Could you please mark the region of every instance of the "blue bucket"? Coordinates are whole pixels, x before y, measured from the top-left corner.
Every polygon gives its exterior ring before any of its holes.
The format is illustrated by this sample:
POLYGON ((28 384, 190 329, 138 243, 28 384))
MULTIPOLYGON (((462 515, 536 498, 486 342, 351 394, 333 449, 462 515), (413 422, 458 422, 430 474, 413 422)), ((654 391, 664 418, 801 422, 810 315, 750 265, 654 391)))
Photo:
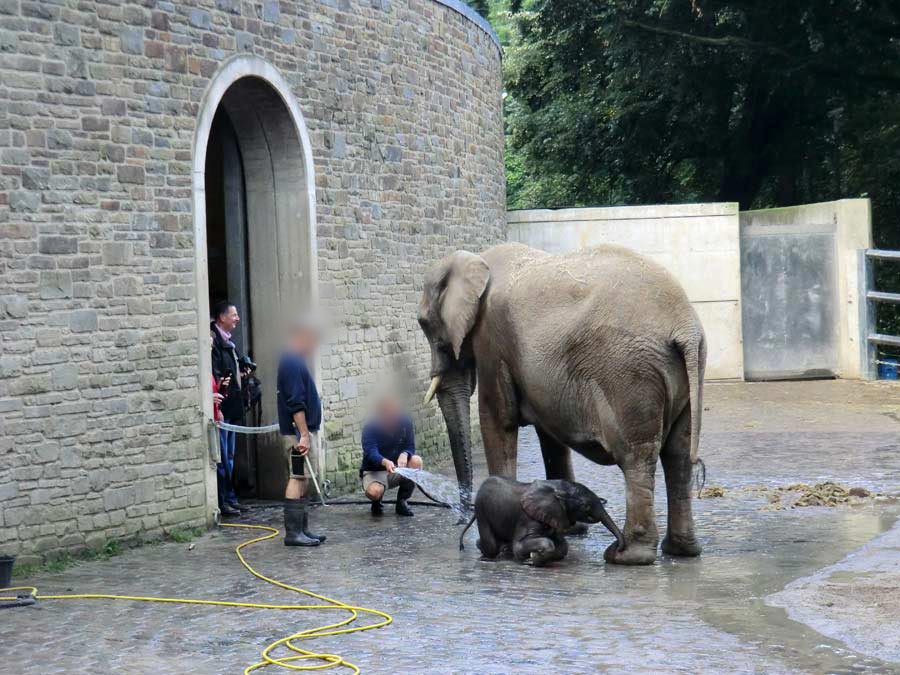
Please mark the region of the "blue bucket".
POLYGON ((900 360, 893 358, 883 358, 878 365, 878 378, 884 380, 896 380, 900 379, 900 360))

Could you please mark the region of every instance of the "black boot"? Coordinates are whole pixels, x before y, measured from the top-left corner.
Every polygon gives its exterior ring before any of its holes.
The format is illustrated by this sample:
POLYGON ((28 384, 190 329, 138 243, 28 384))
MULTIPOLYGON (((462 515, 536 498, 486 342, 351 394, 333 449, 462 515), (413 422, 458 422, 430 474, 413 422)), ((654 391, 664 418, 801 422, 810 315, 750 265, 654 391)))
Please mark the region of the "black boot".
POLYGON ((303 505, 302 527, 302 531, 304 535, 321 543, 326 541, 327 537, 324 535, 315 534, 308 529, 308 498, 302 498, 301 501, 303 505))
POLYGON ((396 505, 396 513, 400 516, 413 516, 414 514, 407 504, 407 500, 411 497, 415 488, 415 484, 413 481, 404 478, 400 484, 398 489, 396 505))
POLYGON ((285 546, 317 546, 321 543, 303 533, 304 517, 306 513, 306 504, 305 500, 285 500, 284 504, 285 546))
POLYGON ((371 506, 371 514, 376 517, 383 515, 383 505, 380 499, 376 501, 372 501, 371 506))

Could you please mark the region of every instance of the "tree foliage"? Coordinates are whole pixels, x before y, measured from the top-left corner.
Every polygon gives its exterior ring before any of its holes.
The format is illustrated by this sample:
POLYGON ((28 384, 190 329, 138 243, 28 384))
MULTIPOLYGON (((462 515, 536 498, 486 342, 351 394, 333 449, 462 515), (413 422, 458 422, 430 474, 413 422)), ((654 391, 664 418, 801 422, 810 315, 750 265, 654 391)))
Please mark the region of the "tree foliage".
MULTIPOLYGON (((876 247, 900 248, 900 3, 896 0, 783 0, 777 3, 748 0, 492 0, 492 15, 507 22, 506 81, 508 205, 514 208, 736 200, 743 209, 790 205, 857 196, 872 198, 876 247), (496 7, 506 1, 507 15, 496 7)), ((875 269, 879 289, 900 291, 900 272, 895 264, 875 269)), ((900 333, 898 307, 879 307, 879 330, 900 333)))
POLYGON ((490 18, 490 11, 491 9, 489 0, 466 0, 467 4, 477 11, 481 15, 486 18, 490 18))
POLYGON ((746 0, 534 0, 514 15, 516 30, 506 56, 510 204, 514 207, 688 201, 737 201, 745 208, 837 198, 865 185, 864 174, 877 178, 868 160, 881 141, 896 133, 900 82, 900 3, 884 0, 785 0, 781 2, 754 2, 746 0))

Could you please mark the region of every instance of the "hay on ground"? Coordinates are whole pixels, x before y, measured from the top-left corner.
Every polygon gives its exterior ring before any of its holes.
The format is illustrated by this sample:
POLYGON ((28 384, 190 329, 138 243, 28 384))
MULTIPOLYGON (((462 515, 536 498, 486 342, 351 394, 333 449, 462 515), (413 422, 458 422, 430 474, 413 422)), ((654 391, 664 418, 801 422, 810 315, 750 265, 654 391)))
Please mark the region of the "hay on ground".
POLYGON ((775 510, 814 506, 833 507, 851 504, 860 503, 870 498, 881 496, 861 487, 854 487, 850 488, 831 481, 826 481, 812 485, 801 483, 792 484, 785 487, 767 488, 762 488, 758 491, 768 492, 768 504, 762 508, 765 510, 775 510))
POLYGON ((725 488, 718 486, 707 486, 702 489, 699 494, 699 498, 703 499, 712 498, 720 498, 725 497, 725 488))

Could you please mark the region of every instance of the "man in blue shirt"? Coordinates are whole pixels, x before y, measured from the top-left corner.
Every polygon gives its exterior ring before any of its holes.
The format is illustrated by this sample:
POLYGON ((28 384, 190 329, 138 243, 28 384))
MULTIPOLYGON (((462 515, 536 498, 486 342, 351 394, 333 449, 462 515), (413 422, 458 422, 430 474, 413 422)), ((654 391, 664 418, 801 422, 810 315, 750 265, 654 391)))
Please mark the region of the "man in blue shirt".
POLYGON ((305 465, 310 451, 318 448, 318 434, 322 418, 321 403, 314 380, 307 365, 308 360, 312 358, 319 341, 319 333, 315 325, 307 321, 298 321, 291 327, 285 350, 280 359, 277 376, 277 405, 280 430, 283 435, 290 437, 290 445, 286 452, 289 474, 284 506, 285 536, 284 545, 289 546, 317 546, 326 540, 325 536, 312 533, 308 528, 307 479, 305 465))
POLYGON ((401 516, 414 516, 408 506, 407 501, 414 491, 415 483, 395 472, 396 467, 407 467, 411 469, 420 469, 424 466, 421 457, 415 454, 414 430, 412 420, 402 412, 399 402, 393 395, 384 395, 377 401, 374 418, 365 425, 362 434, 363 458, 360 473, 365 493, 371 503, 371 511, 374 516, 380 516, 383 512, 382 498, 387 489, 398 487, 396 513, 401 516))

